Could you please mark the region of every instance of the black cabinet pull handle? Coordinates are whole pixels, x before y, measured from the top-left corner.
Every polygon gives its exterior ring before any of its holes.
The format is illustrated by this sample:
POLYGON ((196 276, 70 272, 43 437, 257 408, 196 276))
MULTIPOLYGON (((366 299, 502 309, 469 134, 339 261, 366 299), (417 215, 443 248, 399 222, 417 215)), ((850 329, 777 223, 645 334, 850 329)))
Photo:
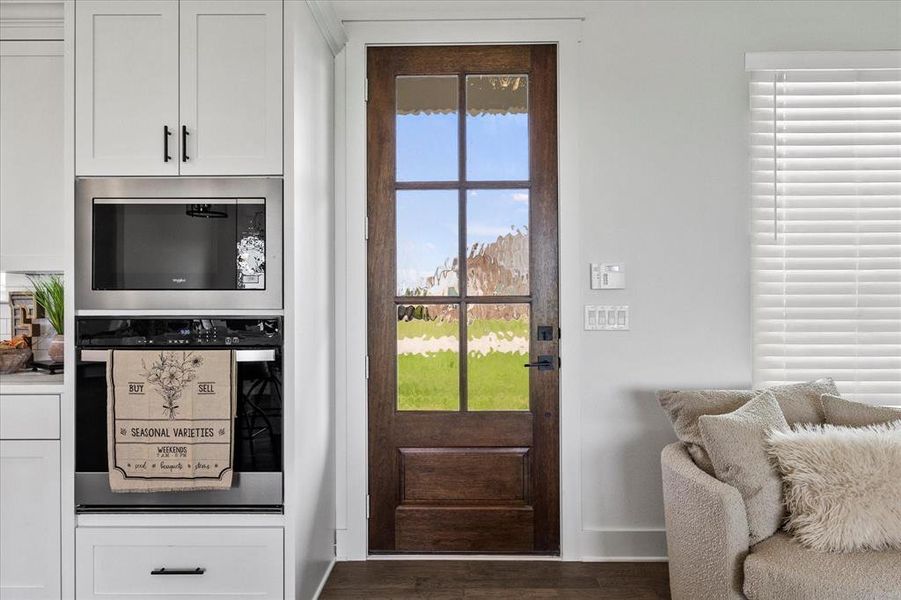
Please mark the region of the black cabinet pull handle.
POLYGON ((173 134, 168 128, 168 126, 164 125, 164 162, 168 162, 172 158, 169 154, 169 136, 173 134))
POLYGON ((193 569, 173 569, 161 568, 152 570, 150 575, 203 575, 205 572, 205 568, 197 567, 193 569))
POLYGON ((186 126, 182 124, 182 161, 186 163, 189 159, 187 152, 187 137, 189 134, 186 126))

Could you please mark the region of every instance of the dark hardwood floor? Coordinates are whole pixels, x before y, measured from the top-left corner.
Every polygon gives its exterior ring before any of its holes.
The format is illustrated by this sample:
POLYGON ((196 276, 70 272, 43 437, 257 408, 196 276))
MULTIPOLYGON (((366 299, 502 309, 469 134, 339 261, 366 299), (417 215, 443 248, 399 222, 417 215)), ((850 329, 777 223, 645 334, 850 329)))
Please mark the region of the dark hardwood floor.
POLYGON ((350 598, 385 599, 409 599, 508 598, 522 600, 537 598, 593 598, 615 600, 665 600, 670 598, 666 563, 592 563, 541 561, 463 561, 423 560, 417 561, 371 560, 363 562, 339 562, 335 567, 320 597, 325 600, 350 598))

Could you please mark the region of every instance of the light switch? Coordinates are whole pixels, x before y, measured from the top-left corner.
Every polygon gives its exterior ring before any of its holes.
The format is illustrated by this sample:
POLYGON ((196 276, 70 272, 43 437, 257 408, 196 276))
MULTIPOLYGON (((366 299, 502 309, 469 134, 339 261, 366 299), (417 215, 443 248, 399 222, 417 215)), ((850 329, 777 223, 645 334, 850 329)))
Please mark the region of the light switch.
POLYGON ((625 268, 623 263, 592 263, 590 266, 591 280, 591 289, 599 290, 606 289, 625 289, 625 268))
POLYGON ((588 331, 606 330, 610 331, 621 330, 629 330, 630 326, 629 305, 610 306, 602 305, 585 305, 584 317, 584 328, 588 331))

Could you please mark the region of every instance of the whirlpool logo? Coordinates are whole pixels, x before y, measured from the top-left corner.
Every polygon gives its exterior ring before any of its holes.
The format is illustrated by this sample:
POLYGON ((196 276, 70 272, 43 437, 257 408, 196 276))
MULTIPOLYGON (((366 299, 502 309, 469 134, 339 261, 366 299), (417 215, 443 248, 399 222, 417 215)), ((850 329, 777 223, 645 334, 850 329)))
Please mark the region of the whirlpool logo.
POLYGON ((188 280, 185 278, 180 277, 178 278, 172 278, 171 282, 178 284, 182 284, 186 282, 188 280))

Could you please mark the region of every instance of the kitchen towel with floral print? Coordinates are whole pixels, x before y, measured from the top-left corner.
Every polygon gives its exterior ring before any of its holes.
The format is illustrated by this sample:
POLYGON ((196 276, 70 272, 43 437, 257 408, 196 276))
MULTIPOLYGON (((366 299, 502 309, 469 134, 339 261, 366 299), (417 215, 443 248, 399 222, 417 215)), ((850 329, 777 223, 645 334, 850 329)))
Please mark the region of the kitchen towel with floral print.
POLYGON ((236 395, 234 354, 231 350, 177 351, 110 350, 107 362, 107 403, 109 483, 113 492, 159 492, 226 489, 232 486, 233 436, 236 395))

